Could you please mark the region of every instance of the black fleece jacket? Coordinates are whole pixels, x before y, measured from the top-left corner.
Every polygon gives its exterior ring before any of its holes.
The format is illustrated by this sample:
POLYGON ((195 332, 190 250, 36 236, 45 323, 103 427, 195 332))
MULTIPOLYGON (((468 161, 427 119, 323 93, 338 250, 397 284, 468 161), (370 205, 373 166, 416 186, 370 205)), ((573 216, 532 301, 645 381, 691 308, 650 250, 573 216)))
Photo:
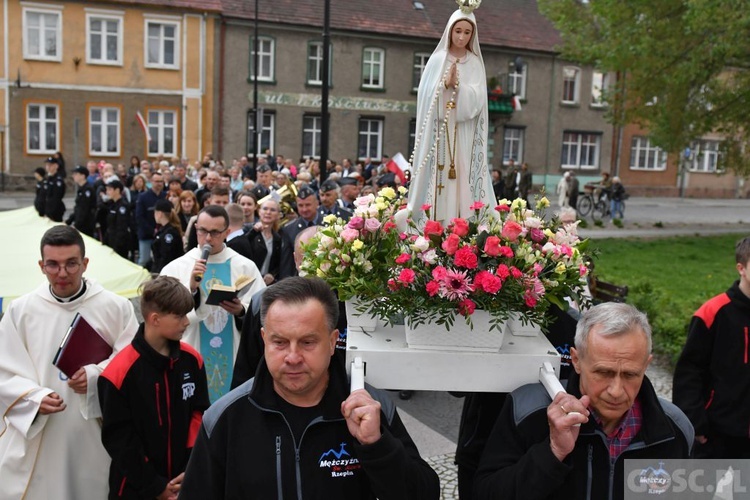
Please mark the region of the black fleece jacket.
POLYGON ((740 289, 738 280, 726 292, 714 297, 701 306, 692 318, 686 342, 675 369, 673 388, 673 402, 684 411, 695 427, 696 434, 709 436, 715 433, 737 437, 749 437, 750 417, 750 299, 740 289))
POLYGON ((404 500, 439 499, 440 492, 438 475, 420 457, 417 449, 403 425, 391 400, 379 390, 367 387, 371 395, 381 403, 381 440, 371 445, 361 445, 351 436, 341 412, 341 404, 349 395, 348 382, 343 365, 332 361, 329 368, 329 384, 319 407, 321 412, 307 426, 298 443, 295 439, 285 416, 280 410, 272 378, 263 359, 255 377, 230 392, 215 403, 206 414, 186 472, 180 496, 180 500, 241 499, 353 500, 357 499, 404 500))
MULTIPOLYGON (((556 500, 623 499, 624 489, 624 459, 647 459, 688 458, 693 440, 693 428, 683 413, 674 405, 658 398, 650 382, 645 377, 638 396, 642 406, 642 427, 627 449, 611 464, 605 435, 592 417, 582 426, 573 451, 561 462, 553 454, 550 447, 549 428, 546 412, 551 400, 541 383, 525 385, 510 394, 484 450, 475 478, 474 491, 475 499, 479 500, 500 498, 525 500, 542 499, 556 500)), ((567 385, 567 391, 580 399, 579 376, 573 371, 567 385)))
POLYGON ((200 425, 202 414, 209 405, 205 367, 199 353, 188 345, 180 342, 170 342, 170 357, 164 356, 154 350, 144 339, 144 326, 142 323, 130 346, 122 350, 109 364, 98 379, 98 391, 103 416, 102 441, 111 458, 109 499, 133 499, 154 498, 162 492, 170 480, 184 471, 200 425))

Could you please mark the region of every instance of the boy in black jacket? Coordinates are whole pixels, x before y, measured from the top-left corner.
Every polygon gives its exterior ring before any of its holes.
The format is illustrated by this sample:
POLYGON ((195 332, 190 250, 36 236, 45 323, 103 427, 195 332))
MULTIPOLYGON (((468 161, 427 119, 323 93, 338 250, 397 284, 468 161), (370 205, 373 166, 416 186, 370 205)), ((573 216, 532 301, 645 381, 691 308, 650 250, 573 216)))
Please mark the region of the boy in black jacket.
POLYGON ((131 345, 122 351, 111 361, 97 381, 103 418, 102 441, 111 458, 109 498, 141 499, 145 498, 176 499, 181 487, 184 472, 202 420, 202 414, 209 405, 205 368, 200 354, 180 339, 189 323, 185 315, 193 309, 193 299, 187 288, 174 278, 160 276, 144 285, 141 297, 141 308, 144 319, 131 345))

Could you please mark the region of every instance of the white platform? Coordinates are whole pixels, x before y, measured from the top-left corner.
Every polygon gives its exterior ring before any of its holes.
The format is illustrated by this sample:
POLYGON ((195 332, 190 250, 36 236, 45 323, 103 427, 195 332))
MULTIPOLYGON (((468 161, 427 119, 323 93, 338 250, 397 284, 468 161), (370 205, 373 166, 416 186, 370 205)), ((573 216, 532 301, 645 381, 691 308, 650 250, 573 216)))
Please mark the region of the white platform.
POLYGON ((386 389, 482 392, 509 392, 525 384, 539 382, 539 370, 544 362, 550 362, 557 373, 559 373, 560 355, 541 332, 536 336, 516 336, 506 333, 500 351, 495 353, 422 350, 407 348, 403 326, 385 327, 381 326, 375 332, 367 333, 354 327, 348 331, 347 344, 347 368, 355 357, 361 357, 366 363, 366 382, 375 387, 386 389))

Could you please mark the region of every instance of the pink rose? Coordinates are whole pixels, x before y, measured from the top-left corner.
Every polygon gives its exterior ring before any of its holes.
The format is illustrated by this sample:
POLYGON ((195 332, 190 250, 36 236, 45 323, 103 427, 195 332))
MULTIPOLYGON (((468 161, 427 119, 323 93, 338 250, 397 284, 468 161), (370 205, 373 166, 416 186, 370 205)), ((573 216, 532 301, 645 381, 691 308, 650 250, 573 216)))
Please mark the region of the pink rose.
POLYGON ((458 312, 464 316, 468 316, 474 313, 476 308, 476 304, 471 300, 467 298, 459 302, 458 307, 458 312))
POLYGON ((361 230, 364 226, 364 219, 361 217, 352 217, 347 224, 347 227, 358 230, 361 230))
POLYGON ((471 210, 479 211, 480 210, 484 207, 484 203, 480 201, 475 201, 470 207, 471 210))
POLYGON ((510 241, 515 242, 523 231, 523 229, 521 225, 514 221, 507 221, 504 225, 502 231, 502 236, 510 241))
POLYGON ((582 277, 586 276, 588 273, 588 269, 585 265, 581 264, 579 267, 579 275, 582 277))
POLYGON ((350 228, 346 228, 340 233, 342 238, 345 242, 351 242, 357 238, 359 237, 359 233, 360 232, 355 229, 350 228))
POLYGON ((432 271, 432 276, 435 280, 439 281, 444 279, 445 278, 447 273, 447 269, 445 267, 441 266, 436 266, 432 271))
POLYGON ((467 221, 462 218, 453 218, 452 221, 452 232, 457 235, 461 237, 465 237, 469 232, 469 225, 467 221))
POLYGON ((455 253, 454 262, 456 266, 461 267, 468 269, 474 269, 477 267, 478 261, 477 255, 473 251, 474 247, 465 246, 460 249, 455 253))
POLYGON ((401 253, 395 260, 396 263, 400 265, 405 263, 409 261, 411 258, 410 254, 406 253, 401 253))
POLYGON ((410 269, 403 269, 400 273, 397 280, 404 285, 408 285, 414 282, 415 276, 415 272, 410 269))
POLYGON ((484 249, 484 253, 492 257, 495 257, 499 255, 501 250, 500 239, 496 236, 490 236, 486 239, 484 249))
POLYGON ((532 240, 533 241, 539 243, 543 241, 544 241, 545 237, 544 233, 541 229, 535 228, 534 228, 530 230, 530 236, 532 240))
POLYGON ((380 228, 381 224, 377 219, 371 218, 369 218, 364 221, 364 229, 369 232, 373 233, 375 232, 380 228))
POLYGON ((448 238, 443 241, 441 247, 448 255, 454 255, 458 249, 460 243, 460 239, 457 234, 453 233, 448 236, 448 238))
POLYGON ((428 237, 431 235, 442 236, 444 229, 440 222, 432 220, 428 220, 425 224, 424 231, 424 237, 428 237))
POLYGON ((434 280, 428 282, 425 287, 428 294, 431 297, 435 296, 438 293, 440 286, 438 282, 434 280))

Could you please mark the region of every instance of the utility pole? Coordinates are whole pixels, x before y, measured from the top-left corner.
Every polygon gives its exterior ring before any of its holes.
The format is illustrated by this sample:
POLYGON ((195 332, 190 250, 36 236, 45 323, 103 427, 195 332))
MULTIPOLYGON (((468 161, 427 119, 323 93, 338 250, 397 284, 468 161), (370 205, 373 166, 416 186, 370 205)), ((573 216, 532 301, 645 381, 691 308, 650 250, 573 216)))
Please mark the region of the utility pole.
POLYGON ((319 168, 320 168, 320 182, 325 181, 328 175, 326 167, 326 162, 329 156, 329 115, 328 111, 329 89, 330 46, 330 0, 325 0, 324 9, 324 22, 322 54, 322 91, 321 114, 321 142, 319 168))

